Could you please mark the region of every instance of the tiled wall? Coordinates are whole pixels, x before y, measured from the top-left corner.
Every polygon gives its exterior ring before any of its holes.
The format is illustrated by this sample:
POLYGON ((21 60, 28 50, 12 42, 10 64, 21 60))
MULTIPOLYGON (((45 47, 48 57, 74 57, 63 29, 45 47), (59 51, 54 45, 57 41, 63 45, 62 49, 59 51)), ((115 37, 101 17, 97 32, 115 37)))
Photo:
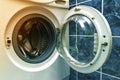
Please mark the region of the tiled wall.
POLYGON ((108 21, 109 22, 112 33, 113 40, 112 47, 111 55, 110 56, 106 63, 105 63, 101 69, 93 73, 87 74, 82 74, 78 72, 77 72, 72 69, 71 70, 70 80, 120 80, 120 0, 70 0, 70 7, 72 8, 73 6, 80 5, 86 5, 91 6, 97 9, 102 13, 103 13, 106 18, 108 21))

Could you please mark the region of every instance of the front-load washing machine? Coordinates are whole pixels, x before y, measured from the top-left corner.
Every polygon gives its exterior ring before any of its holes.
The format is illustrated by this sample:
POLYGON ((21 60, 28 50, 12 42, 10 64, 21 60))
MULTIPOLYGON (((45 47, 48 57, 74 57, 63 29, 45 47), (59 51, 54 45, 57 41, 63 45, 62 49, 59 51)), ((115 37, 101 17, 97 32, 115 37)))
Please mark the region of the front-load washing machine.
POLYGON ((55 80, 69 80, 70 68, 70 67, 79 72, 84 73, 90 73, 95 71, 99 69, 104 63, 108 57, 110 52, 111 48, 112 41, 110 28, 108 23, 102 14, 97 10, 91 7, 85 6, 83 5, 75 7, 69 10, 69 1, 67 0, 49 0, 45 1, 41 0, 1 0, 0 3, 1 6, 0 11, 0 66, 0 80, 55 80), (72 31, 74 34, 74 31, 75 27, 78 34, 79 32, 79 35, 71 35, 72 31), (81 45, 82 45, 82 48, 78 46, 73 46, 74 41, 76 41, 76 44, 81 45), (71 36, 76 37, 80 37, 78 38, 82 40, 78 42, 75 38, 71 38, 71 36), (87 58, 84 58, 83 54, 87 56, 87 58), (90 49, 90 52, 85 50, 90 49), (76 26, 80 28, 78 30, 76 26))

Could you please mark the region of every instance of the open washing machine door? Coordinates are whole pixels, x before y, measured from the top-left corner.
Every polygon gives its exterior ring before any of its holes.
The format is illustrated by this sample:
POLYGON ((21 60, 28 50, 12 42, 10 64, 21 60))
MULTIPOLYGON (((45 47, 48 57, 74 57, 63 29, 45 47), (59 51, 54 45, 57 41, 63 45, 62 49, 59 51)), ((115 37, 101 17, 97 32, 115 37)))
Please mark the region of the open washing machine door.
POLYGON ((59 38, 58 45, 58 50, 60 51, 61 55, 64 59, 69 65, 71 67, 75 70, 82 73, 90 73, 95 71, 99 69, 105 62, 110 54, 112 43, 112 38, 111 31, 109 25, 107 21, 101 13, 95 9, 91 7, 85 6, 79 6, 74 8, 69 11, 68 12, 65 17, 63 21, 63 26, 61 30, 61 34, 59 38))

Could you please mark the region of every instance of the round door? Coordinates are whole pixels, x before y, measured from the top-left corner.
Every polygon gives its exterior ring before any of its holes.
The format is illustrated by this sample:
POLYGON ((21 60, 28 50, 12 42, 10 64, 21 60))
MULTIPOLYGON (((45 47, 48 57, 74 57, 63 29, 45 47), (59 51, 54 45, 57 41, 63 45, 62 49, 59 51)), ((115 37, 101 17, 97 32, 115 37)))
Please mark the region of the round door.
POLYGON ((90 73, 95 71, 99 69, 105 62, 110 54, 111 49, 112 45, 112 40, 111 31, 109 25, 107 21, 101 13, 95 9, 91 7, 85 6, 79 6, 74 8, 69 11, 68 12, 65 17, 63 21, 61 32, 61 34, 59 38, 58 47, 59 45, 58 50, 60 51, 61 55, 64 59, 70 66, 71 67, 77 71, 83 73, 90 73))

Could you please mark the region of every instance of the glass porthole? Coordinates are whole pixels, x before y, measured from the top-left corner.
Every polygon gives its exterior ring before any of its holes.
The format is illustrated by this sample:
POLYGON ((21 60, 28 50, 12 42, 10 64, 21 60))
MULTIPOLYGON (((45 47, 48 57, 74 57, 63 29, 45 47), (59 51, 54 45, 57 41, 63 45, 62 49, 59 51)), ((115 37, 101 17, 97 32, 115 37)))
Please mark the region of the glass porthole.
MULTIPOLYGON (((96 38, 98 37, 97 32, 95 26, 89 18, 83 15, 75 15, 71 17, 66 25, 65 25, 66 27, 69 26, 69 49, 68 47, 71 56, 76 60, 81 62, 82 63, 86 64, 91 62, 94 58, 95 57, 95 53, 97 52, 98 39, 96 38)), ((67 38, 67 34, 66 36, 65 38, 67 38)), ((68 39, 64 39, 66 40, 68 39)))

